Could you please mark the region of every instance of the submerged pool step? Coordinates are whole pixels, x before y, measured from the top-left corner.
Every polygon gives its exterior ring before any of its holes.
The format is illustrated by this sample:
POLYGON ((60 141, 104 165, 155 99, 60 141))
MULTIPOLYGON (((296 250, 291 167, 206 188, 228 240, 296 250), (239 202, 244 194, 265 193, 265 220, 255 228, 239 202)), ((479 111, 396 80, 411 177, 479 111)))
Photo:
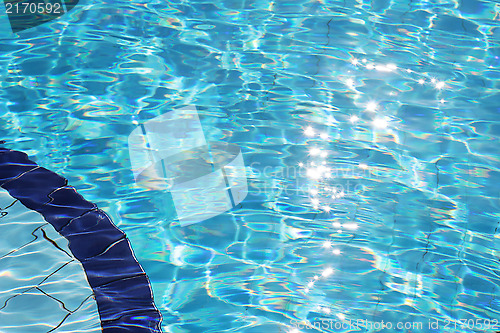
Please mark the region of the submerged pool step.
MULTIPOLYGON (((53 296, 45 289, 50 289, 45 277, 67 265, 71 268, 76 264, 84 270, 87 282, 93 290, 103 332, 129 331, 134 332, 160 332, 161 316, 154 303, 148 278, 134 256, 129 242, 124 233, 117 228, 105 213, 79 195, 73 187, 67 185, 67 180, 29 160, 26 153, 0 148, 0 186, 9 193, 2 193, 2 216, 0 222, 6 225, 9 220, 14 226, 20 223, 19 217, 31 217, 25 221, 29 226, 27 232, 34 227, 29 237, 22 235, 20 241, 12 243, 14 248, 0 259, 7 263, 0 267, 19 266, 16 260, 23 257, 23 250, 28 250, 25 256, 42 255, 47 256, 49 251, 49 259, 28 258, 30 263, 49 265, 48 271, 29 274, 43 274, 23 288, 11 290, 16 296, 7 296, 10 307, 0 305, 0 331, 9 329, 8 318, 10 313, 20 314, 35 299, 45 297, 58 304, 68 315, 61 318, 57 315, 51 320, 62 325, 74 310, 65 309, 64 301, 57 298, 65 292, 50 291, 59 296, 53 296), (46 246, 38 245, 42 241, 51 243, 50 252, 46 246), (34 222, 30 220, 36 216, 27 214, 30 210, 38 213, 34 222), (59 245, 62 241, 55 231, 65 238, 63 244, 59 245), (50 223, 50 227, 44 224, 44 220, 50 223)), ((92 307, 87 302, 92 299, 83 297, 81 306, 92 307)), ((11 274, 16 278, 14 271, 1 269, 5 275, 11 274)), ((38 317, 44 324, 54 325, 45 323, 46 317, 38 317)), ((22 319, 18 325, 23 325, 22 319)))
POLYGON ((0 188, 0 208, 2 213, 0 219, 0 332, 4 333, 25 331, 36 332, 46 332, 52 329, 56 332, 96 332, 101 331, 99 315, 93 293, 87 282, 82 265, 72 255, 66 239, 56 232, 50 224, 46 222, 41 214, 27 208, 5 190, 0 188))

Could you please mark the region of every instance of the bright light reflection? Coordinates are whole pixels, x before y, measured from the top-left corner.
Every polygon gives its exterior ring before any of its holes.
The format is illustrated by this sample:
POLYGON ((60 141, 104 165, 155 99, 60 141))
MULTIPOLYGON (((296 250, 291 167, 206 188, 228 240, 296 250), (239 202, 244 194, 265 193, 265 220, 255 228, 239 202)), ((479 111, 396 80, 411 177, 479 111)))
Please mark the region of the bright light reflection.
POLYGON ((344 228, 352 230, 356 230, 358 227, 357 223, 345 223, 343 226, 344 228))
POLYGON ((312 148, 310 151, 310 154, 313 156, 315 156, 319 154, 320 153, 320 149, 315 147, 316 148, 312 148))
POLYGON ((313 128, 310 125, 309 128, 308 126, 304 132, 305 135, 308 136, 314 136, 315 132, 313 128))
POLYGON ((438 81, 435 85, 436 88, 439 89, 443 89, 445 85, 445 83, 441 81, 439 83, 438 81))
MULTIPOLYGON (((311 195, 310 201, 314 209, 324 211, 328 213, 334 209, 327 204, 324 200, 341 198, 345 196, 344 192, 333 188, 323 187, 327 185, 321 182, 324 178, 332 177, 326 158, 318 160, 318 156, 325 157, 328 155, 327 151, 317 147, 310 147, 316 145, 320 147, 327 148, 322 144, 314 143, 309 146, 309 154, 315 157, 305 163, 299 163, 300 168, 307 164, 307 176, 315 181, 315 188, 309 190, 311 195), (316 163, 311 161, 316 159, 316 163)), ((376 129, 385 129, 384 133, 388 132, 393 134, 395 124, 390 116, 384 116, 385 105, 379 105, 373 100, 368 100, 365 105, 365 111, 374 112, 378 112, 371 114, 361 113, 362 117, 353 114, 349 116, 348 121, 353 124, 359 122, 365 123, 368 122, 368 118, 360 119, 367 116, 371 117, 373 134, 377 135, 376 129)), ((439 90, 449 88, 444 81, 441 81, 428 75, 422 75, 408 68, 399 68, 395 63, 381 64, 374 63, 364 58, 360 60, 352 58, 350 62, 355 66, 362 63, 365 68, 369 70, 376 70, 382 72, 389 72, 399 70, 409 73, 415 73, 418 77, 409 80, 420 85, 429 84, 434 88, 439 90)), ((360 226, 355 222, 342 223, 338 222, 332 222, 332 231, 340 234, 343 232, 351 233, 352 230, 357 230, 360 226)), ((313 129, 311 125, 304 129, 304 135, 311 137, 320 138, 325 141, 331 139, 330 135, 336 138, 339 134, 328 133, 313 129)), ((308 282, 303 291, 307 293, 315 286, 315 282, 321 278, 325 278, 335 273, 334 269, 327 267, 318 275, 314 276, 314 279, 308 282)), ((333 255, 340 255, 344 253, 339 248, 335 248, 331 241, 325 241, 320 245, 333 255)), ((340 80, 349 87, 355 86, 356 77, 351 67, 352 74, 348 74, 340 80)), ((327 126, 335 126, 340 123, 331 114, 326 116, 327 126)), ((318 311, 330 314, 331 310, 327 307, 317 306, 318 311)), ((358 164, 358 167, 363 170, 369 169, 369 166, 363 162, 358 164)), ((346 316, 341 313, 334 314, 341 320, 345 320, 346 316)), ((398 95, 398 91, 386 91, 391 96, 398 95)), ((447 102, 442 98, 433 102, 443 104, 447 102)), ((294 328, 290 333, 301 333, 298 329, 294 328)), ((330 151, 330 154, 336 155, 335 151, 330 151)), ((361 108, 364 104, 360 104, 361 108)))
POLYGON ((312 179, 317 179, 321 178, 321 172, 316 168, 311 168, 307 170, 307 176, 312 179))
POLYGON ((388 123, 386 119, 384 118, 378 118, 373 121, 373 126, 380 129, 386 128, 388 127, 388 123))
POLYGON ((366 110, 372 112, 376 111, 378 107, 377 103, 373 102, 369 102, 366 106, 366 110))
POLYGON ((327 118, 327 124, 331 125, 335 123, 339 123, 338 122, 332 115, 329 115, 327 118))
POLYGON ((359 117, 355 115, 352 115, 349 120, 350 120, 351 123, 355 123, 359 121, 359 117))
POLYGON ((328 268, 324 270, 322 274, 323 277, 327 277, 333 274, 333 272, 334 272, 332 268, 328 268))
POLYGON ((387 64, 386 67, 387 68, 392 71, 397 69, 397 66, 395 64, 391 63, 389 64, 387 64))

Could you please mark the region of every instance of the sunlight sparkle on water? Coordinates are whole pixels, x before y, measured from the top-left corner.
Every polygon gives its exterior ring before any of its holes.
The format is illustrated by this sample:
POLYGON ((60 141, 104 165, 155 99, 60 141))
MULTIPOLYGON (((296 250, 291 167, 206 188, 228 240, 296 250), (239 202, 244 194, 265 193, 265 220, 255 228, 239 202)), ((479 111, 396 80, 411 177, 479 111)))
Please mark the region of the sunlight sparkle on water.
POLYGON ((325 277, 327 277, 333 274, 333 272, 334 272, 332 268, 328 268, 326 269, 322 272, 322 276, 325 277))
POLYGON ((326 121, 327 119, 327 124, 330 125, 332 125, 338 123, 338 122, 332 115, 328 115, 326 121))
POLYGON ((376 111, 378 107, 377 103, 376 103, 372 101, 370 102, 366 105, 366 110, 372 112, 376 111))
POLYGON ((359 163, 358 167, 361 169, 366 170, 368 167, 369 166, 365 163, 359 163))
MULTIPOLYGON (((314 142, 307 142, 308 158, 311 160, 299 163, 300 168, 307 165, 306 173, 309 183, 309 198, 312 208, 321 211, 330 218, 336 217, 331 212, 336 212, 336 204, 341 204, 340 199, 352 195, 350 191, 345 192, 331 183, 333 164, 326 158, 330 153, 335 159, 338 153, 334 144, 339 140, 349 140, 337 132, 343 129, 341 125, 350 125, 352 131, 371 131, 373 135, 373 142, 377 143, 380 139, 385 140, 388 134, 392 135, 394 142, 399 143, 397 128, 397 118, 390 116, 393 107, 392 103, 399 94, 398 90, 384 92, 385 96, 392 96, 390 101, 377 99, 381 96, 370 95, 362 91, 355 90, 355 86, 357 77, 353 76, 355 71, 368 70, 376 70, 379 74, 372 71, 372 75, 389 76, 391 72, 399 71, 401 75, 411 74, 411 78, 406 78, 410 82, 417 83, 427 88, 433 88, 439 90, 449 88, 445 82, 431 76, 427 73, 419 73, 407 68, 403 68, 393 63, 383 64, 364 58, 360 60, 354 58, 349 61, 356 69, 350 67, 347 76, 339 80, 353 90, 351 92, 356 92, 356 98, 360 97, 359 110, 347 110, 347 119, 343 118, 346 114, 333 107, 326 107, 325 114, 321 124, 313 124, 303 129, 304 135, 313 138, 314 142), (336 120, 334 116, 340 117, 341 121, 336 120), (327 125, 327 129, 320 127, 327 125)), ((333 221, 329 232, 334 233, 337 237, 344 233, 353 234, 361 227, 356 219, 349 220, 333 221)), ((327 251, 321 251, 323 255, 327 254, 334 260, 344 260, 348 257, 333 241, 323 239, 317 245, 327 251)), ((305 283, 303 291, 307 295, 313 288, 317 288, 316 281, 325 280, 334 273, 334 267, 323 267, 310 281, 305 283)), ((364 162, 353 161, 353 166, 357 165, 360 170, 369 170, 373 167, 364 162)), ((330 307, 316 304, 316 308, 321 312, 330 314, 330 307)), ((439 91, 439 97, 433 102, 437 105, 447 103, 439 91)), ((334 313, 341 320, 345 320, 346 316, 341 313, 334 313)), ((335 179, 342 178, 335 173, 335 179)), ((350 132, 346 131, 342 134, 350 135, 350 132)), ((361 78, 358 84, 363 85, 361 78)), ((298 333, 297 329, 291 333, 298 333)))
POLYGON ((373 120, 373 127, 381 129, 386 128, 388 127, 388 123, 386 119, 384 118, 377 118, 373 120))
POLYGON ((313 147, 310 151, 310 155, 315 156, 319 155, 320 153, 321 152, 319 148, 314 147, 314 149, 313 147))
POLYGON ((310 126, 306 128, 304 132, 305 135, 308 136, 314 136, 315 134, 315 133, 314 129, 310 126))
POLYGON ((443 89, 445 87, 445 83, 441 81, 439 83, 438 81, 435 85, 436 88, 439 89, 443 89))
POLYGON ((345 223, 343 226, 344 228, 352 230, 356 230, 358 227, 357 223, 345 223))

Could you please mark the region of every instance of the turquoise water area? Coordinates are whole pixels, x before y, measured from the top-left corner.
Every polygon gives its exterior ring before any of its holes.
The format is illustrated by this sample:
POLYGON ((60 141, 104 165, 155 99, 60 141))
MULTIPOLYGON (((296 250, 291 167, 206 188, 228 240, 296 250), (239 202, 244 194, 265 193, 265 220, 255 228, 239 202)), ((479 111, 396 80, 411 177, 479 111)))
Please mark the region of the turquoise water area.
MULTIPOLYGON (((24 151, 37 163, 66 177, 86 199, 99 205, 130 238, 136 257, 149 276, 157 307, 162 311, 164 332, 184 333, 235 332, 354 332, 354 327, 337 325, 362 320, 371 327, 358 326, 360 332, 484 332, 500 330, 499 209, 500 5, 495 1, 458 0, 402 1, 333 0, 147 1, 85 1, 61 18, 0 42, 0 134, 7 148, 24 151), (228 212, 194 225, 179 227, 169 192, 142 188, 134 182, 126 138, 139 124, 186 104, 196 106, 206 139, 239 145, 247 168, 248 194, 241 204, 228 212)), ((23 280, 0 258, 0 281, 8 275, 11 284, 0 284, 4 291, 20 290, 23 280)), ((58 324, 31 323, 28 329, 20 318, 16 332, 48 332, 58 324)), ((89 314, 76 320, 89 331, 97 328, 95 308, 84 302, 89 314)), ((39 278, 50 273, 41 261, 22 256, 39 278)), ((81 293, 80 303, 88 297, 88 288, 74 286, 58 291, 62 294, 81 293)), ((17 308, 20 314, 49 306, 33 301, 17 308)), ((54 244, 47 242, 29 253, 44 253, 54 244)), ((18 235, 33 233, 20 225, 18 235)), ((59 279, 71 282, 72 271, 59 279)), ((0 321, 0 332, 12 331, 0 321)), ((52 301, 55 312, 63 305, 52 301)))

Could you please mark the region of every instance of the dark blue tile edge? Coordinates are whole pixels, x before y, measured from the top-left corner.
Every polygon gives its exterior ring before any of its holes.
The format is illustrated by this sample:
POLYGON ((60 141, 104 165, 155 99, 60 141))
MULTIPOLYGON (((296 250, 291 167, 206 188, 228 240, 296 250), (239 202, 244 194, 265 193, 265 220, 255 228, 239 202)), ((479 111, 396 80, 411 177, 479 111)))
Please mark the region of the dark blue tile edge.
POLYGON ((17 151, 0 148, 0 186, 5 189, 25 206, 40 213, 60 234, 68 240, 70 250, 83 266, 89 283, 94 292, 101 321, 102 331, 106 333, 117 332, 161 332, 161 314, 155 306, 149 280, 134 255, 126 235, 114 225, 110 218, 93 204, 87 201, 72 187, 67 185, 67 180, 53 172, 39 166, 28 158, 27 154, 17 151))

